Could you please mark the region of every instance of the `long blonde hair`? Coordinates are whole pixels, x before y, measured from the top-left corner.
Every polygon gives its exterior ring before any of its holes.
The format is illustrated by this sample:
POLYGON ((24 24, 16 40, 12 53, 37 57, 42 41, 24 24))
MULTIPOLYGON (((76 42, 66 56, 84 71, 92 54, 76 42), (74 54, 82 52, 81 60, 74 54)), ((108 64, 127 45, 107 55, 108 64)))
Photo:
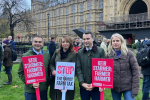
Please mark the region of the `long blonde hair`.
POLYGON ((118 37, 121 41, 121 53, 125 55, 127 55, 128 50, 124 39, 123 36, 117 33, 116 33, 112 35, 110 41, 110 43, 108 47, 108 54, 112 53, 111 52, 111 50, 114 54, 115 52, 112 45, 112 41, 113 37, 118 37))
MULTIPOLYGON (((70 47, 69 46, 70 49, 72 54, 74 54, 75 53, 74 48, 73 42, 71 38, 70 37, 65 35, 66 36, 61 37, 64 38, 68 43, 69 41, 70 47)), ((62 48, 62 38, 59 46, 59 49, 55 52, 59 53, 62 48)))

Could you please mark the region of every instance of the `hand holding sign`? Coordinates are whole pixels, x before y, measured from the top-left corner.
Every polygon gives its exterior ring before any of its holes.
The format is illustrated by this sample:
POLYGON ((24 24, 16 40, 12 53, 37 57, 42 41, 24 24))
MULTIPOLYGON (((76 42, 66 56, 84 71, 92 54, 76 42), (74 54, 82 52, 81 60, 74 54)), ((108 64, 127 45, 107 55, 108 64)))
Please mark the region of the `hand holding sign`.
POLYGON ((56 73, 56 71, 55 69, 52 73, 52 75, 54 75, 55 77, 56 73))
POLYGON ((33 87, 35 88, 39 88, 39 83, 33 83, 33 87))

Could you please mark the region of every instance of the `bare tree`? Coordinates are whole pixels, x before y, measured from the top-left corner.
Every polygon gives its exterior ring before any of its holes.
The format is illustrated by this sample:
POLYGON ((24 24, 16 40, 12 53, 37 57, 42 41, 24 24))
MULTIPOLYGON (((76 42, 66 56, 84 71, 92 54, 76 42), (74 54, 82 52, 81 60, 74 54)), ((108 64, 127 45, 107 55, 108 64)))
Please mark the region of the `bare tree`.
POLYGON ((27 0, 1 0, 0 3, 0 11, 1 9, 3 13, 2 16, 4 19, 5 17, 6 21, 7 19, 10 27, 10 31, 13 41, 14 39, 14 28, 16 25, 17 24, 21 22, 25 24, 27 27, 32 23, 33 23, 34 20, 32 19, 32 15, 31 11, 26 9, 27 5, 24 4, 26 4, 25 1, 27 0))

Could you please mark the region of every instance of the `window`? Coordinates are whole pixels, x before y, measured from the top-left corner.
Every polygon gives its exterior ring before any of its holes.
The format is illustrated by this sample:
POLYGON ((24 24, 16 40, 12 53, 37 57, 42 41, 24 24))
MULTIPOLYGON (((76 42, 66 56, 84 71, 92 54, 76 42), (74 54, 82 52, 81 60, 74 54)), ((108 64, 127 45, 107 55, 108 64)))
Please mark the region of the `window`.
POLYGON ((57 15, 57 10, 55 10, 54 13, 54 17, 58 16, 57 15))
POLYGON ((62 14, 62 8, 60 8, 59 11, 58 15, 61 16, 62 14))
POLYGON ((51 34, 51 29, 49 29, 49 34, 51 34))
POLYGON ((71 23, 75 23, 75 16, 72 16, 71 19, 71 23))
POLYGON ((36 24, 34 24, 34 28, 36 28, 36 24))
POLYGON ((74 31, 72 31, 76 28, 73 26, 71 28, 71 33, 74 33, 74 31))
POLYGON ((103 7, 103 1, 99 1, 99 9, 102 9, 103 7))
POLYGON ((44 31, 45 35, 47 35, 46 30, 44 31))
POLYGON ((69 27, 67 27, 66 30, 66 34, 69 34, 69 27))
POLYGON ((36 34, 36 31, 34 31, 34 34, 36 34))
POLYGON ((87 31, 92 31, 92 25, 87 25, 87 31))
POLYGON ((51 12, 49 12, 49 18, 51 18, 51 12))
POLYGON ((57 34, 57 29, 55 28, 54 30, 54 34, 57 34))
POLYGON ((83 23, 84 21, 84 16, 82 14, 80 17, 80 23, 83 23))
POLYGON ((87 10, 93 9, 92 8, 92 1, 88 1, 90 2, 87 2, 87 10))
POLYGON ((84 4, 80 4, 80 12, 83 12, 84 10, 84 4))
POLYGON ((92 14, 87 14, 87 20, 85 21, 92 21, 92 14))
POLYGON ((92 25, 87 25, 87 29, 86 27, 87 31, 92 31, 92 25))
POLYGON ((39 35, 42 35, 42 30, 40 30, 39 33, 39 35))
POLYGON ((56 20, 54 20, 54 27, 57 23, 56 20))
POLYGON ((62 28, 59 28, 59 34, 62 34, 62 28))
POLYGON ((43 15, 39 14, 39 20, 41 20, 41 16, 43 15))
POLYGON ((80 28, 84 29, 85 27, 86 26, 81 26, 80 28))
POLYGON ((33 8, 35 11, 35 7, 36 7, 34 4, 33 8))
POLYGON ((99 13, 98 17, 100 18, 98 18, 100 22, 101 21, 103 20, 103 13, 99 13))
POLYGON ((71 13, 75 13, 75 5, 72 5, 71 8, 71 13))
POLYGON ((70 14, 69 13, 69 7, 67 7, 66 10, 66 15, 70 14))
POLYGON ((42 27, 42 23, 40 21, 39 26, 40 27, 42 27))
POLYGON ((51 21, 49 21, 49 26, 51 26, 51 21))
POLYGON ((45 22, 45 28, 46 26, 46 20, 45 22))
POLYGON ((59 23, 58 21, 59 25, 62 25, 62 19, 59 19, 59 23))
POLYGON ((69 17, 67 17, 66 20, 66 24, 69 24, 69 17))

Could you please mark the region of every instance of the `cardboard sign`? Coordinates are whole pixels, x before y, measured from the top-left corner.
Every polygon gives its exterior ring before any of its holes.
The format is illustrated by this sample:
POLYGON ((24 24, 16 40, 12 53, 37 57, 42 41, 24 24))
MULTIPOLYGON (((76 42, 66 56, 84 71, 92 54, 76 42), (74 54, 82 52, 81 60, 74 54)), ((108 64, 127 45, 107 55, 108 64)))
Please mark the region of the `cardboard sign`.
POLYGON ((110 88, 113 88, 113 59, 99 59, 93 58, 92 61, 92 83, 93 87, 110 88))
POLYGON ((44 66, 43 55, 33 55, 35 56, 30 56, 22 57, 23 66, 24 70, 25 80, 27 85, 30 84, 42 82, 46 81, 45 70, 44 66))
POLYGON ((57 62, 56 66, 56 70, 55 83, 55 89, 70 90, 74 90, 74 83, 75 69, 75 63, 71 62, 57 62))

